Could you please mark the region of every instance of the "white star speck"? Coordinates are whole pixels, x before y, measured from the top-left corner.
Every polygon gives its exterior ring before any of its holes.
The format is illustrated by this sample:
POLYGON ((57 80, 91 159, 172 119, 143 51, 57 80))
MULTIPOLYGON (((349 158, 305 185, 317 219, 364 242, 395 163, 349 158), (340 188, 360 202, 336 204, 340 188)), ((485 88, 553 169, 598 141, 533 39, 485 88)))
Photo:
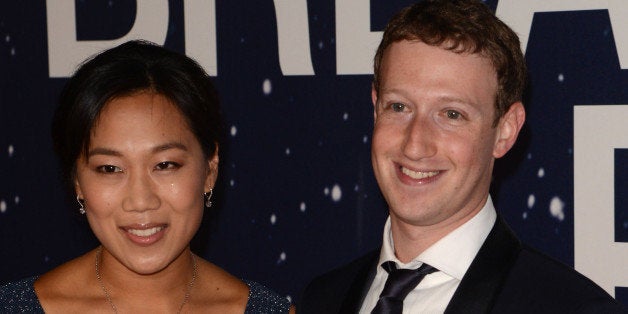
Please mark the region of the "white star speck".
POLYGON ((337 184, 335 184, 332 189, 331 193, 331 197, 334 202, 338 202, 341 200, 342 196, 342 191, 339 185, 337 184))
POLYGON ((527 201, 527 205, 530 210, 534 205, 535 203, 535 196, 532 194, 530 194, 527 201))
POLYGON ((263 81, 262 88, 264 95, 269 95, 272 91, 272 84, 270 80, 271 79, 266 79, 263 81))
POLYGON ((555 196, 551 199, 549 209, 551 215, 560 221, 563 221, 565 217, 564 210, 565 203, 557 196, 555 196))

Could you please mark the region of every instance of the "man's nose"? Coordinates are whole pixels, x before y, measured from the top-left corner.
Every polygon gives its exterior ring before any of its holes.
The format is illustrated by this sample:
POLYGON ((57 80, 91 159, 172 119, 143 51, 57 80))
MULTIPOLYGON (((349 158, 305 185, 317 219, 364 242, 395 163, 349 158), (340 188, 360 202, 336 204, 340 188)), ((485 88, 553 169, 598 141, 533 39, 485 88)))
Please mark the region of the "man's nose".
POLYGON ((405 156, 412 160, 417 160, 428 157, 431 157, 435 155, 437 150, 435 137, 436 135, 434 122, 427 117, 419 115, 416 115, 405 129, 405 137, 403 147, 403 152, 405 156))

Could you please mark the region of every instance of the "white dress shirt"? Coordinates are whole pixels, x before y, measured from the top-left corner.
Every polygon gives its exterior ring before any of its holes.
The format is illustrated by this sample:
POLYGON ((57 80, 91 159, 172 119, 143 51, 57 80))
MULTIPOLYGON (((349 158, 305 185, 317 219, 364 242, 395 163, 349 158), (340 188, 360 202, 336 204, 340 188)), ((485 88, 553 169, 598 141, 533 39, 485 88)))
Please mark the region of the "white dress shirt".
POLYGON ((389 216, 384 228, 382 248, 380 254, 376 275, 361 307, 360 314, 370 314, 375 306, 384 287, 388 274, 380 265, 386 261, 393 261, 397 263, 398 268, 415 269, 426 263, 439 270, 428 275, 421 281, 419 285, 408 294, 404 300, 403 313, 443 313, 451 299, 460 282, 496 221, 496 213, 490 195, 481 210, 468 221, 435 243, 418 256, 408 263, 401 263, 394 254, 394 247, 389 216))

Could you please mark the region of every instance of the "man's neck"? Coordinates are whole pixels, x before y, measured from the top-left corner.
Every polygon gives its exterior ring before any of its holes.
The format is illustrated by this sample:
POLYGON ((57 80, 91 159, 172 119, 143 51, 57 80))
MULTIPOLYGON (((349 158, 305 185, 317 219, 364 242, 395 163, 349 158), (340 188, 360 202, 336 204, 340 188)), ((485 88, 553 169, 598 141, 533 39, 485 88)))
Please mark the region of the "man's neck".
POLYGON ((441 239, 467 222, 477 215, 487 202, 485 201, 470 210, 434 224, 417 226, 406 222, 391 214, 391 231, 394 244, 394 252, 397 258, 403 263, 407 263, 411 261, 441 239))

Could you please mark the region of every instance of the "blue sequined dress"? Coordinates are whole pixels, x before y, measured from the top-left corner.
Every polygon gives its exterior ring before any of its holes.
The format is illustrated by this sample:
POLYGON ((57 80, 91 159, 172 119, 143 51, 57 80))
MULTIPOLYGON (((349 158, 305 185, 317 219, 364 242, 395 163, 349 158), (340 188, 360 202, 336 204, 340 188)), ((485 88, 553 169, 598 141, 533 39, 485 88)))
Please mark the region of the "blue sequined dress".
MULTIPOLYGON (((37 277, 30 277, 25 279, 7 284, 4 286, 0 287, 0 313, 44 313, 43 309, 34 291, 33 284, 37 277)), ((246 306, 245 313, 289 313, 290 302, 285 298, 278 295, 274 292, 262 285, 258 283, 250 281, 244 281, 250 287, 249 298, 246 306)))

